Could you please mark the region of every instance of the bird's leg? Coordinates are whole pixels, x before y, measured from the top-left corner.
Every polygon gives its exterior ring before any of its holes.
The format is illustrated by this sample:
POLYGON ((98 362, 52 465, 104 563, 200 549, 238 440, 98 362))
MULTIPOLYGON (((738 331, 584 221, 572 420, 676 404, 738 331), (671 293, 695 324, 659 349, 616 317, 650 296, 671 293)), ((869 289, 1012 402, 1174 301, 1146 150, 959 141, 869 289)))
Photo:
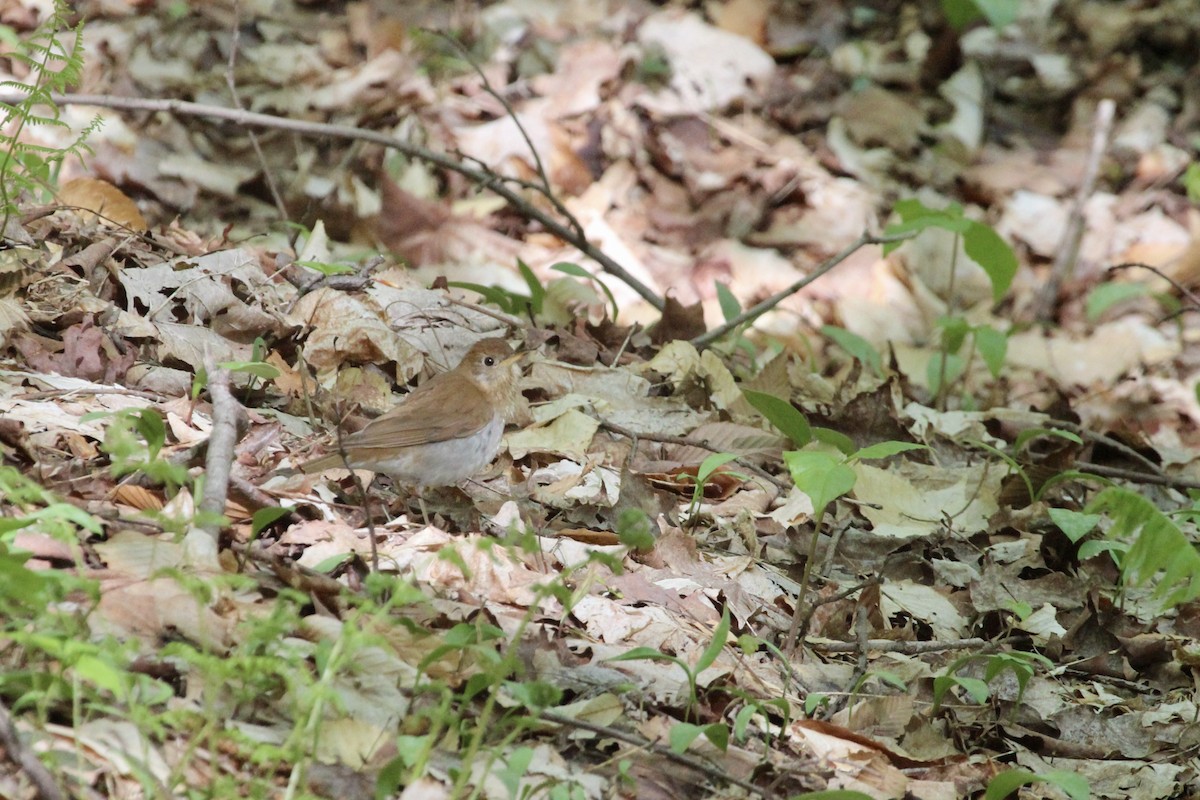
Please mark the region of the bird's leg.
POLYGON ((429 520, 422 490, 418 489, 417 493, 418 501, 422 516, 423 522, 426 527, 430 526, 429 520))

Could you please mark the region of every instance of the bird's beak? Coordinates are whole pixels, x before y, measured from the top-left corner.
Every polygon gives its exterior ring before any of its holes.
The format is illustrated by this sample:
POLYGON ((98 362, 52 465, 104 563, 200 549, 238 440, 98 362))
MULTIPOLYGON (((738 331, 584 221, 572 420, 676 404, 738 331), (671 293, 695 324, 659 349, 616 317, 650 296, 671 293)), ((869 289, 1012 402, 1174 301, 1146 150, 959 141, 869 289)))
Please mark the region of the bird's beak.
POLYGON ((521 349, 502 360, 501 364, 506 367, 522 359, 531 351, 527 349, 521 349))

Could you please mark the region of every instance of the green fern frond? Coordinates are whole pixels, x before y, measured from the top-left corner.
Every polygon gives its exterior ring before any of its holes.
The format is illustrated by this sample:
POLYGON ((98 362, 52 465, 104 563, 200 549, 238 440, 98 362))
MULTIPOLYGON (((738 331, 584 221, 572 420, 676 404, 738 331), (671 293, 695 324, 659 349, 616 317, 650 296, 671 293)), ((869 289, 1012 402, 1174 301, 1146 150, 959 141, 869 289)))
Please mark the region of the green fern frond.
POLYGON ((1111 487, 1098 494, 1086 508, 1087 513, 1106 513, 1112 522, 1108 537, 1131 540, 1131 545, 1120 561, 1123 582, 1131 586, 1142 586, 1162 574, 1154 591, 1154 596, 1164 598, 1165 606, 1173 606, 1200 597, 1200 553, 1180 528, 1140 494, 1127 489, 1111 487))
POLYGON ((69 145, 54 147, 23 141, 21 134, 29 126, 70 127, 61 119, 53 98, 55 93, 66 91, 81 79, 83 67, 82 23, 72 28, 68 23, 70 5, 64 0, 55 0, 51 14, 39 27, 4 54, 29 69, 29 82, 13 80, 0 81, 0 88, 13 89, 25 93, 21 102, 0 104, 0 129, 7 131, 0 138, 0 212, 4 219, 0 226, 3 231, 23 194, 43 191, 66 157, 73 155, 78 157, 88 150, 84 139, 100 124, 98 117, 69 145))

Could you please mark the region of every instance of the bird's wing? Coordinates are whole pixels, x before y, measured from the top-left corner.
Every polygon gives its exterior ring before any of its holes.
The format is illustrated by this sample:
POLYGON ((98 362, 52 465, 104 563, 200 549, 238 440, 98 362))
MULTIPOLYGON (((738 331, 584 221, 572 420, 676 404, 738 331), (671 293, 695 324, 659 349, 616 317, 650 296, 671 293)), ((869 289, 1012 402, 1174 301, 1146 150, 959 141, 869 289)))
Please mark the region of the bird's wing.
POLYGON ((407 400, 345 439, 345 447, 358 450, 385 451, 411 446, 467 437, 483 429, 493 418, 495 411, 485 394, 472 382, 443 372, 411 393, 407 400), (437 383, 454 382, 454 388, 451 392, 433 391, 437 383))

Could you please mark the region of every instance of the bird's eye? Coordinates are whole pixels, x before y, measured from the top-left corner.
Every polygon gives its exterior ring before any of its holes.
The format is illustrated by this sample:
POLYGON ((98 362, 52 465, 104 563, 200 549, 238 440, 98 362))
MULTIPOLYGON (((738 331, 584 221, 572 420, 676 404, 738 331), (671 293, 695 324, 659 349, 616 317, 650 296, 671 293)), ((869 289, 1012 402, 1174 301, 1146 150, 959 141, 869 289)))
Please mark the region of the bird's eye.
POLYGON ((496 362, 495 358, 490 356, 486 356, 483 362, 485 366, 490 367, 495 366, 496 362))

